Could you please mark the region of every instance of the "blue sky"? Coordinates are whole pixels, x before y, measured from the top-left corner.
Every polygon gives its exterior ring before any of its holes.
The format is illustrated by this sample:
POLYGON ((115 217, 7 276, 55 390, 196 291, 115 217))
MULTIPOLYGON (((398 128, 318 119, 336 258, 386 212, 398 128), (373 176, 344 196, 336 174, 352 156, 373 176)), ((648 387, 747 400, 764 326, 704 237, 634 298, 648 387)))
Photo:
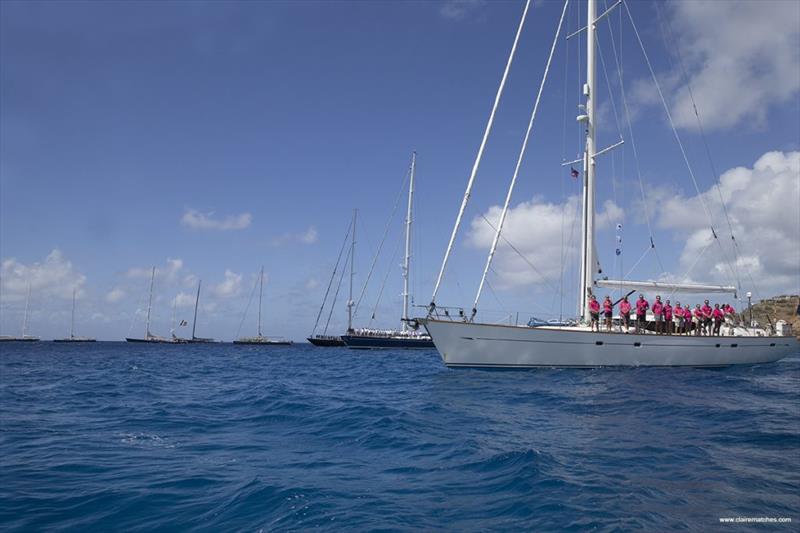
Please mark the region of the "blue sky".
MULTIPOLYGON (((0 182, 0 333, 18 333, 27 283, 33 285, 31 332, 50 339, 68 333, 71 288, 79 288, 77 332, 108 340, 139 333, 149 267, 158 267, 154 332, 167 334, 174 299, 178 318, 191 318, 191 297, 198 278, 205 284, 198 333, 230 340, 236 334, 259 266, 267 271, 264 332, 300 339, 309 333, 353 208, 360 209, 357 280, 362 282, 406 172, 412 149, 418 152, 413 274, 416 302, 427 302, 524 4, 520 2, 5 2, 0 3, 0 182)), ((743 249, 739 271, 750 271, 761 296, 800 291, 799 137, 800 133, 800 6, 780 2, 629 4, 718 230, 729 237, 701 136, 687 105, 682 59, 696 99, 735 233, 743 249)), ((514 199, 507 235, 548 278, 545 282, 507 248, 500 250, 481 309, 489 320, 517 310, 544 316, 575 311, 573 252, 569 240, 578 185, 559 162, 576 157, 580 138, 575 119, 584 43, 561 39, 514 199), (562 249, 566 249, 564 297, 558 299, 562 249)), ((624 82, 659 259, 647 254, 632 278, 684 278, 702 282, 730 283, 719 248, 701 253, 708 224, 624 14, 620 10, 609 18, 616 40, 622 23, 624 82)), ((534 1, 439 303, 471 306, 488 245, 479 217, 503 201, 563 3, 534 1)), ((598 206, 609 216, 597 239, 605 271, 616 274, 614 223, 624 223, 623 270, 641 258, 649 240, 628 131, 624 148, 603 159, 598 170, 598 206)), ((402 214, 398 214, 366 297, 365 309, 374 303, 384 275, 388 280, 375 325, 392 326, 399 316, 400 256, 390 257, 400 239, 402 214)), ((600 146, 619 138, 601 67, 600 146)), ((607 23, 598 30, 614 101, 621 110, 621 93, 607 23)), ((586 7, 577 1, 570 8, 566 31, 575 31, 586 7)), ((343 327, 344 299, 340 296, 333 330, 343 327)), ((255 329, 252 307, 241 334, 255 329)))

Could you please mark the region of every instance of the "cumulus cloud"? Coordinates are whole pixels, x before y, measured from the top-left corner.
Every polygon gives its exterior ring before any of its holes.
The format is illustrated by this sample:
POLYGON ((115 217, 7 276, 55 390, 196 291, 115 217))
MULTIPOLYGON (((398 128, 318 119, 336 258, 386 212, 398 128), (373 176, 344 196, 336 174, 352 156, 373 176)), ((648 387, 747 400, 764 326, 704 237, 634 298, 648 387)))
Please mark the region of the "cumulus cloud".
POLYGON ((119 287, 115 287, 115 288, 108 292, 105 297, 106 301, 110 303, 114 303, 119 301, 123 299, 126 295, 125 291, 119 287))
POLYGON ((287 233, 275 238, 270 242, 274 246, 281 246, 289 243, 314 244, 318 241, 318 232, 314 226, 311 226, 303 232, 297 233, 287 233))
POLYGON ((242 275, 227 269, 224 274, 225 279, 219 284, 213 287, 212 292, 218 297, 223 298, 227 298, 235 296, 239 294, 241 290, 242 275))
POLYGON ((439 11, 441 17, 447 20, 456 21, 462 20, 486 4, 486 0, 448 0, 443 2, 439 11))
POLYGON ((785 152, 776 151, 763 154, 751 168, 739 167, 728 170, 720 176, 719 193, 715 187, 692 197, 665 190, 656 191, 655 197, 661 202, 661 210, 676 215, 659 219, 660 227, 679 231, 683 235, 688 235, 680 259, 681 266, 688 269, 696 262, 691 275, 701 279, 706 277, 733 282, 736 274, 749 286, 751 275, 759 290, 797 293, 800 289, 800 173, 800 152, 785 152), (712 216, 722 249, 716 244, 707 247, 713 239, 703 203, 707 206, 712 216), (722 202, 727 209, 738 247, 736 251, 730 238, 722 202))
POLYGON ((193 229, 232 230, 239 230, 244 229, 250 226, 252 221, 252 215, 248 212, 243 213, 236 215, 230 215, 221 219, 217 219, 214 212, 203 213, 193 209, 186 209, 181 219, 181 224, 186 227, 193 229))
MULTIPOLYGON (((497 275, 498 286, 506 288, 553 281, 560 278, 562 265, 562 243, 559 237, 563 228, 571 228, 579 218, 581 202, 579 196, 571 196, 563 203, 549 203, 536 198, 510 208, 503 229, 503 235, 531 263, 535 266, 538 273, 532 269, 529 264, 501 240, 494 259, 492 268, 497 275)), ((502 206, 491 206, 488 211, 472 220, 467 238, 467 245, 489 251, 495 232, 502 210, 502 206)), ((611 201, 607 201, 595 217, 598 228, 605 227, 621 219, 624 211, 611 201)), ((580 238, 564 243, 564 257, 577 253, 580 238)))
MULTIPOLYGON (((770 0, 743 2, 708 0, 686 0, 668 3, 666 16, 669 20, 667 33, 675 40, 668 45, 680 52, 703 125, 707 129, 725 129, 750 122, 763 123, 770 108, 793 100, 800 89, 800 3, 792 1, 770 0)), ((680 64, 676 61, 671 71, 658 74, 677 126, 681 128, 694 129, 698 127, 688 88, 680 64)), ((650 80, 640 80, 631 87, 632 103, 662 105, 650 80)))
POLYGON ((25 299, 29 283, 32 292, 39 296, 55 298, 71 299, 74 288, 78 298, 84 296, 84 287, 86 280, 86 276, 77 271, 69 259, 58 249, 53 249, 42 262, 35 262, 28 264, 23 263, 14 258, 3 260, 0 270, 0 282, 2 286, 3 299, 7 301, 20 301, 25 299))
MULTIPOLYGON (((183 260, 179 259, 167 258, 166 262, 164 266, 156 266, 156 277, 166 279, 170 281, 175 279, 183 267, 183 260)), ((130 269, 126 272, 126 276, 132 278, 149 278, 152 273, 152 267, 135 267, 130 269)))
POLYGON ((187 293, 180 292, 172 299, 171 305, 178 307, 193 307, 195 302, 195 296, 187 293))

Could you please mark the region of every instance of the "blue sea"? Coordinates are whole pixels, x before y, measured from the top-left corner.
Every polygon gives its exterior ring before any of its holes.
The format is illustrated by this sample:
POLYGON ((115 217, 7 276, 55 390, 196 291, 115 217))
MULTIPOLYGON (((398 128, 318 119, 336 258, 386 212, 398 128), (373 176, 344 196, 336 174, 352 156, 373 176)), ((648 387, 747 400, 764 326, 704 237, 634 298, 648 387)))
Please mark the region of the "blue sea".
POLYGON ((123 344, 65 345, 42 343, 0 345, 0 530, 148 531, 153 530, 251 531, 432 530, 469 531, 765 530, 762 525, 720 525, 719 517, 790 517, 792 525, 772 525, 769 530, 791 530, 800 524, 800 353, 775 364, 720 369, 631 369, 498 371, 445 369, 435 351, 358 352, 341 348, 123 344))

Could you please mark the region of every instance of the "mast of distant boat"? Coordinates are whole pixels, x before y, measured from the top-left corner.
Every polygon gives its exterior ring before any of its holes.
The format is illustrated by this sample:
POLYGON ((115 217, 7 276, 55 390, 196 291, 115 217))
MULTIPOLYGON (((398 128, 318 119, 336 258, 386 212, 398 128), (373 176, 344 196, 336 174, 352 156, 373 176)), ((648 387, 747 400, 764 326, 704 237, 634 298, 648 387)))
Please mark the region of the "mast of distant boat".
POLYGON ((197 314, 199 299, 200 292, 202 280, 198 280, 198 285, 194 310, 193 326, 192 333, 192 339, 195 339, 196 323, 197 314))
POLYGON ((403 304, 402 329, 404 332, 408 330, 408 322, 409 318, 408 314, 409 300, 409 274, 411 243, 412 213, 414 186, 416 153, 414 150, 412 157, 410 173, 406 223, 405 248, 405 253, 403 267, 403 304))
POLYGON ((586 81, 583 91, 585 99, 585 114, 578 117, 579 121, 585 122, 586 138, 583 165, 584 176, 583 193, 582 240, 581 261, 581 275, 578 300, 579 316, 583 319, 589 316, 589 292, 593 284, 595 263, 594 256, 594 234, 595 172, 595 85, 595 42, 596 0, 587 0, 587 64, 586 81))
POLYGON ((349 297, 347 305, 348 311, 348 325, 347 332, 349 333, 353 331, 352 322, 352 312, 354 304, 353 297, 354 264, 354 260, 356 236, 357 209, 354 209, 352 238, 351 242, 350 265, 350 276, 349 297))
POLYGON ((29 310, 29 305, 31 293, 31 284, 29 280, 28 287, 26 301, 25 309, 23 318, 22 331, 22 336, 23 340, 26 336, 27 330, 27 325, 29 310))
POLYGON ((71 323, 70 334, 70 339, 74 338, 74 326, 75 308, 76 290, 77 289, 73 288, 72 303, 71 323))
POLYGON ((258 337, 260 338, 262 335, 261 325, 262 315, 262 306, 263 284, 263 274, 264 268, 262 264, 260 275, 260 282, 259 301, 258 324, 258 337))
POLYGON ((155 271, 155 266, 153 266, 151 276, 151 280, 149 294, 148 306, 146 318, 146 332, 145 339, 148 339, 152 336, 149 329, 152 303, 153 287, 155 271))

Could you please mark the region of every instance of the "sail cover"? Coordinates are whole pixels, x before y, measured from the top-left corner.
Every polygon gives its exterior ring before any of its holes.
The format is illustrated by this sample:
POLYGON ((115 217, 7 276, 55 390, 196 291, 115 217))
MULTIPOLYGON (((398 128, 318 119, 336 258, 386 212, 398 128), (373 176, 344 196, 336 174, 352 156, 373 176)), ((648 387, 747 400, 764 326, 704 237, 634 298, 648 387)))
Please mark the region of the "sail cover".
POLYGON ((609 280, 603 280, 596 280, 595 285, 602 288, 620 288, 624 290, 646 291, 651 292, 653 291, 672 292, 687 294, 737 293, 736 287, 732 286, 692 284, 683 284, 663 282, 649 281, 609 280))

